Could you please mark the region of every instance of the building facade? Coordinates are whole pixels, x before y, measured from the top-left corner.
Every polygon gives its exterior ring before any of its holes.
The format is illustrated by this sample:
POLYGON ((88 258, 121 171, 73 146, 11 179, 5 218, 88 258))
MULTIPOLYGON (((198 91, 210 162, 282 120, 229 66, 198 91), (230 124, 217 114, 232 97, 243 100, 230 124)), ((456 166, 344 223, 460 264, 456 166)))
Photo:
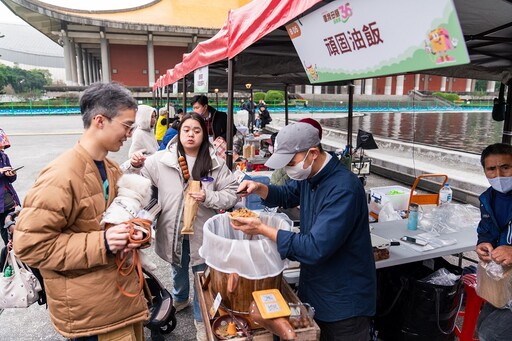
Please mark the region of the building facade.
MULTIPOLYGON (((434 75, 420 74, 407 74, 405 75, 399 75, 360 80, 354 80, 354 94, 379 95, 395 95, 399 96, 406 95, 414 91, 418 91, 423 93, 434 92, 442 92, 471 93, 475 91, 476 80, 472 79, 446 77, 434 75)), ((348 94, 347 86, 319 86, 303 85, 295 87, 295 92, 309 94, 348 94)), ((491 94, 495 93, 496 81, 487 81, 486 93, 491 94)))
POLYGON ((23 0, 0 0, 15 14, 62 47, 65 73, 65 81, 67 85, 86 85, 98 81, 118 81, 127 86, 151 87, 159 75, 181 61, 183 54, 191 51, 198 42, 212 37, 222 26, 227 17, 229 9, 243 6, 251 0, 226 0, 217 2, 157 0, 141 1, 139 6, 127 8, 122 7, 96 10, 92 9, 85 10, 59 7, 41 1, 23 0))

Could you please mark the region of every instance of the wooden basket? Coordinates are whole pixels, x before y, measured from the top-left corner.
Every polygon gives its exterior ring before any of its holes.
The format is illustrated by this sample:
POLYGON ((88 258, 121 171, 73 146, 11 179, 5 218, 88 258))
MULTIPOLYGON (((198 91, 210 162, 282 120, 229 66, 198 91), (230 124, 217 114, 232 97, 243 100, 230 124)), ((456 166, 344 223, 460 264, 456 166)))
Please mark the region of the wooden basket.
MULTIPOLYGON (((217 316, 227 314, 222 311, 217 312, 213 317, 211 314, 211 308, 213 305, 213 298, 209 288, 203 289, 201 283, 201 278, 204 272, 196 272, 194 279, 200 308, 203 320, 205 323, 205 328, 207 339, 209 341, 218 341, 212 330, 211 323, 217 316)), ((317 324, 313 320, 313 326, 299 329, 295 329, 297 336, 296 341, 318 341, 320 338, 320 330, 317 324)), ((280 286, 282 295, 287 302, 298 304, 301 302, 284 279, 281 279, 281 283, 280 286)), ((254 329, 257 328, 252 321, 250 321, 253 328, 253 341, 273 341, 273 334, 264 329, 254 329)), ((237 337, 229 340, 238 341, 245 341, 247 337, 237 337)))

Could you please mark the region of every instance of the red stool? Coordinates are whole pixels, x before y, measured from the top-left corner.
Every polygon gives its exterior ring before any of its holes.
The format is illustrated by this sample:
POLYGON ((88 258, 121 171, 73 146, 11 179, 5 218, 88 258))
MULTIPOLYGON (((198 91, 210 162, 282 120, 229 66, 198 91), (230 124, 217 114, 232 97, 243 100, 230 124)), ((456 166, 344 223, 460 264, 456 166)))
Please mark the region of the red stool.
POLYGON ((478 338, 473 338, 479 314, 484 300, 476 294, 477 277, 476 274, 467 274, 463 276, 464 287, 466 299, 465 310, 459 312, 458 316, 463 316, 462 330, 457 326, 455 330, 456 335, 458 336, 460 341, 478 341, 478 338))

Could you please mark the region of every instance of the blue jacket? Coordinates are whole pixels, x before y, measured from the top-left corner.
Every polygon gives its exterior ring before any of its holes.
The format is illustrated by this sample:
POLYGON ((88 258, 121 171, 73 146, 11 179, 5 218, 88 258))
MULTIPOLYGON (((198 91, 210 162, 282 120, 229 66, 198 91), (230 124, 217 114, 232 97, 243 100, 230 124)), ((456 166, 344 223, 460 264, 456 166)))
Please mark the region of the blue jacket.
POLYGON ((503 245, 512 245, 512 230, 511 226, 512 222, 512 212, 508 212, 508 228, 501 230, 495 216, 492 206, 493 197, 495 194, 495 190, 490 187, 480 195, 480 205, 481 219, 477 229, 478 237, 477 245, 483 242, 488 242, 492 244, 494 248, 503 245))
POLYGON ((169 127, 166 132, 163 138, 158 150, 162 150, 166 149, 167 145, 173 138, 175 136, 179 133, 178 132, 175 128, 169 127))
POLYGON ((332 322, 360 316, 374 316, 376 307, 376 271, 369 230, 368 211, 364 190, 358 178, 334 157, 319 173, 305 181, 289 181, 283 186, 269 186, 269 194, 263 203, 267 206, 295 207, 300 204, 300 233, 279 230, 277 237, 277 246, 281 257, 301 262, 299 286, 299 296, 302 301, 311 304, 316 310, 315 319, 326 322, 332 322))

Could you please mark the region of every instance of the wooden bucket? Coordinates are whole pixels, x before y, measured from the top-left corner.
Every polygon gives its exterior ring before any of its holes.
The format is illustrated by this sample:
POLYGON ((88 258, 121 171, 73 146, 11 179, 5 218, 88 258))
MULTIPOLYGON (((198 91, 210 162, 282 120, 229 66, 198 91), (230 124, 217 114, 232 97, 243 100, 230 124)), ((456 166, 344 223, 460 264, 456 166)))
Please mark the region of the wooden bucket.
POLYGON ((253 301, 252 293, 253 291, 270 289, 281 289, 282 273, 276 276, 255 280, 248 279, 240 276, 234 273, 230 274, 226 273, 210 268, 210 289, 214 298, 220 293, 223 305, 228 309, 235 313, 248 314, 251 301, 253 301))

